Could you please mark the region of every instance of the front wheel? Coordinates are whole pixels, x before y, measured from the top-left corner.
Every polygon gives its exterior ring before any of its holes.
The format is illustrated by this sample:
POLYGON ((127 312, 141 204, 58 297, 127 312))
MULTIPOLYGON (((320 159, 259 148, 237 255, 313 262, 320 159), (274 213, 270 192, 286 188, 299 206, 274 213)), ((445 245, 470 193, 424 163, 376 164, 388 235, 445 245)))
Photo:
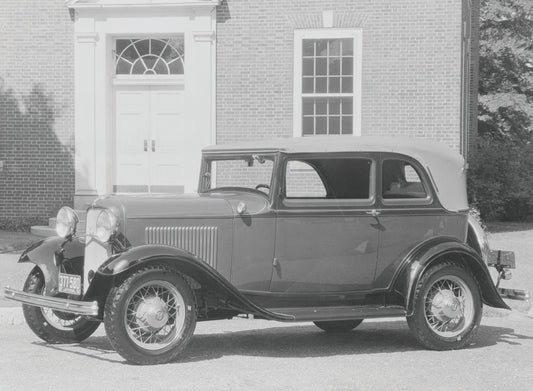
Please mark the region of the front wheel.
POLYGON ((104 322, 107 335, 116 351, 127 360, 136 364, 159 364, 168 362, 177 357, 188 344, 193 334, 196 323, 196 309, 193 291, 186 280, 176 271, 164 265, 153 265, 139 269, 110 291, 106 302, 104 314, 104 322))
POLYGON ((482 312, 482 302, 479 287, 474 277, 464 268, 457 264, 445 262, 432 267, 423 275, 417 285, 414 300, 414 312, 412 316, 407 317, 408 324, 418 341, 427 348, 434 350, 445 350, 458 349, 468 344, 475 335, 480 323, 482 312))
MULTIPOLYGON (((81 316, 45 308, 23 304, 23 312, 26 322, 32 331, 40 338, 49 343, 71 343, 80 342, 84 340, 94 333, 99 326, 101 322, 89 320, 81 316)), ((39 268, 35 267, 30 273, 24 285, 23 291, 36 294, 43 294, 45 287, 45 280, 43 274, 39 268)))

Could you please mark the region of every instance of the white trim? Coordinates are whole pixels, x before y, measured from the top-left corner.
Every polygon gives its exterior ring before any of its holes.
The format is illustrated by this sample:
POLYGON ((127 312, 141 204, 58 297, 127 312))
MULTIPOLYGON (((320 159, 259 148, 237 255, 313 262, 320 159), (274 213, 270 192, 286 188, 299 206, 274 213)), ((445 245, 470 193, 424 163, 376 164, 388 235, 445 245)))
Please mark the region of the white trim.
POLYGON ((195 42, 213 42, 215 39, 215 32, 213 31, 193 31, 192 34, 193 38, 195 42))
POLYGON ((332 10, 324 10, 322 13, 322 20, 323 28, 332 28, 334 23, 333 12, 332 10))
POLYGON ((211 81, 211 108, 210 112, 211 116, 211 144, 216 144, 217 140, 217 117, 216 119, 217 112, 216 108, 217 98, 217 58, 216 53, 217 41, 217 34, 216 30, 217 26, 216 8, 212 9, 211 28, 213 32, 211 46, 211 75, 210 73, 211 81))
POLYGON ((321 29, 298 29, 294 30, 294 53, 293 104, 293 137, 302 137, 302 107, 301 100, 302 96, 346 96, 353 97, 353 136, 361 136, 361 103, 362 81, 362 28, 341 29, 335 28, 323 28, 321 29), (302 94, 302 39, 319 39, 322 38, 327 39, 344 38, 354 38, 354 51, 353 72, 354 78, 353 83, 354 93, 350 94, 343 93, 339 94, 302 94))
POLYGON ((97 42, 99 37, 97 32, 78 32, 75 34, 76 40, 76 42, 81 43, 95 43, 97 42))
POLYGON ((112 84, 115 86, 132 85, 181 85, 185 84, 185 79, 184 75, 174 76, 164 76, 156 75, 152 76, 144 75, 140 75, 137 77, 129 75, 115 75, 112 80, 112 84))
POLYGON ((186 8, 190 9, 199 8, 213 8, 220 4, 220 0, 185 0, 161 1, 157 2, 145 1, 147 2, 139 1, 119 1, 113 2, 97 1, 93 3, 78 3, 78 0, 67 0, 66 3, 68 8, 75 9, 100 9, 125 8, 129 9, 136 8, 186 8))

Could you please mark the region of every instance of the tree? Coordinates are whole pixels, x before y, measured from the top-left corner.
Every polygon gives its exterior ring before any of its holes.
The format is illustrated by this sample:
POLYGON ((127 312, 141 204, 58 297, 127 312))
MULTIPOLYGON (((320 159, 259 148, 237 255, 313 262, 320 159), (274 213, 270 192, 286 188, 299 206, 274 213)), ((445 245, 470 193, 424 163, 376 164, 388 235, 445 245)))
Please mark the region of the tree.
POLYGON ((480 66, 478 130, 480 135, 497 141, 510 140, 522 144, 530 144, 533 140, 533 0, 481 0, 480 25, 480 66))

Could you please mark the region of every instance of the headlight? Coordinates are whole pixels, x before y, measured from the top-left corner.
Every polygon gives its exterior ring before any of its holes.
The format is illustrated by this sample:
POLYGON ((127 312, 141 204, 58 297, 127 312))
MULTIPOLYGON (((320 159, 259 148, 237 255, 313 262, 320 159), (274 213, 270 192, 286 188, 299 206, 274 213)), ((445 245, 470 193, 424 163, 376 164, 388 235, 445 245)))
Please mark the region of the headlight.
POLYGON ((74 235, 76 231, 76 226, 79 221, 77 214, 69 207, 62 207, 59 211, 56 218, 56 231, 59 236, 65 238, 74 235))
POLYGON ((95 236, 102 242, 107 242, 116 231, 118 225, 118 221, 111 211, 104 209, 100 213, 97 218, 96 223, 96 229, 95 236))

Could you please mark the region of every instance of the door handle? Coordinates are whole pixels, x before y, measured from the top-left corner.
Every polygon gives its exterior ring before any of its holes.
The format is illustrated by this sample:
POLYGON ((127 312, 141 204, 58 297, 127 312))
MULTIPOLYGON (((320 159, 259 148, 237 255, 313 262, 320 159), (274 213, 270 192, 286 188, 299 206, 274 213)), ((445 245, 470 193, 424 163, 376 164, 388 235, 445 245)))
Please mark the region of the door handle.
POLYGON ((366 214, 374 217, 378 217, 381 213, 379 210, 373 209, 364 213, 366 213, 366 214))
POLYGON ((155 152, 155 140, 152 140, 151 144, 152 150, 152 152, 155 152))
POLYGON ((144 152, 147 152, 148 148, 148 142, 145 138, 144 143, 144 152))

